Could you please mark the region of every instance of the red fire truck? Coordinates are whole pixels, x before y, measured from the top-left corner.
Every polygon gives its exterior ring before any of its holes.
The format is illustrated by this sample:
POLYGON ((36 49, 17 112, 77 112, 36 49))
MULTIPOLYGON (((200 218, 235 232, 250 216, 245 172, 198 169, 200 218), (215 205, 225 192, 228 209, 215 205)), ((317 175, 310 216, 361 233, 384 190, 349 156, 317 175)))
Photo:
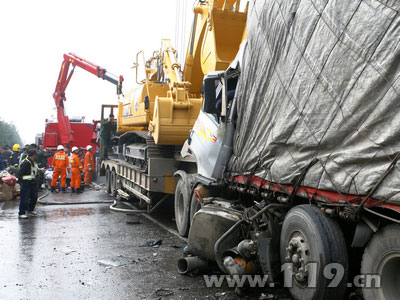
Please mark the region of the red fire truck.
POLYGON ((60 72, 53 97, 57 108, 57 121, 52 121, 46 120, 45 131, 42 136, 42 141, 45 148, 49 151, 54 151, 58 145, 71 146, 76 146, 79 148, 83 148, 90 144, 94 149, 98 148, 96 125, 101 121, 94 121, 90 123, 84 122, 84 118, 70 118, 65 114, 64 107, 64 101, 66 101, 66 96, 65 91, 74 72, 75 67, 77 66, 93 74, 102 79, 110 82, 116 86, 118 95, 122 94, 122 88, 123 76, 118 77, 109 73, 105 69, 86 60, 81 58, 74 53, 64 54, 64 59, 62 63, 60 72), (70 70, 71 65, 72 69, 70 70))

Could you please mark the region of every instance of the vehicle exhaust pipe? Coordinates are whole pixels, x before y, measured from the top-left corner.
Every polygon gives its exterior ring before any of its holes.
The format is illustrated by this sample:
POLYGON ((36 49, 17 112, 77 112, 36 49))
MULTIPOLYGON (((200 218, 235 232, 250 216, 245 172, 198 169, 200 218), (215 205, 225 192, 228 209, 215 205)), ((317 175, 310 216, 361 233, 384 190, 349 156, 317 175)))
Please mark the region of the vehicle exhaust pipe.
POLYGON ((186 274, 195 270, 202 270, 207 269, 208 265, 208 261, 199 257, 195 256, 196 257, 187 257, 179 259, 178 264, 178 272, 181 274, 186 274))

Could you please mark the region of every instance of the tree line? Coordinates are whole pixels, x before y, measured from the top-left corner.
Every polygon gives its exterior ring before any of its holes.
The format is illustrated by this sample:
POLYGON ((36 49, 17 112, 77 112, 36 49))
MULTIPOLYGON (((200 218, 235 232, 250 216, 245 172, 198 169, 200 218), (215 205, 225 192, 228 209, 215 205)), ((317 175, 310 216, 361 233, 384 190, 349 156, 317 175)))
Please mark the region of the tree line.
POLYGON ((15 144, 22 144, 21 138, 15 125, 13 124, 8 123, 2 120, 0 120, 0 147, 4 147, 4 146, 8 145, 12 147, 15 144))

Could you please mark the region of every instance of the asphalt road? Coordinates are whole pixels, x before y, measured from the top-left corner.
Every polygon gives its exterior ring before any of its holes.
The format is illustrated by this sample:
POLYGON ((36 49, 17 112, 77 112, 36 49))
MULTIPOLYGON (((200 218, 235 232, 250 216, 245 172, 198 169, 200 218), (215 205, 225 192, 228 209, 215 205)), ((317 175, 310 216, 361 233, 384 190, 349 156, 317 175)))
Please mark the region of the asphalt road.
MULTIPOLYGON (((54 299, 61 300, 94 299, 98 300, 151 299, 239 299, 229 287, 217 288, 206 288, 202 276, 189 277, 178 274, 176 266, 186 242, 182 240, 144 217, 140 218, 140 224, 127 224, 126 215, 109 211, 109 204, 38 205, 36 209, 39 215, 26 220, 17 219, 18 200, 0 203, 0 279, 0 300, 39 300, 54 299), (146 242, 161 239, 163 243, 157 248, 140 246, 146 242)), ((44 200, 62 202, 71 200, 78 203, 82 201, 103 201, 112 200, 104 192, 91 190, 81 195, 61 194, 51 194, 44 200)), ((259 292, 254 296, 242 299, 259 299, 259 292)))

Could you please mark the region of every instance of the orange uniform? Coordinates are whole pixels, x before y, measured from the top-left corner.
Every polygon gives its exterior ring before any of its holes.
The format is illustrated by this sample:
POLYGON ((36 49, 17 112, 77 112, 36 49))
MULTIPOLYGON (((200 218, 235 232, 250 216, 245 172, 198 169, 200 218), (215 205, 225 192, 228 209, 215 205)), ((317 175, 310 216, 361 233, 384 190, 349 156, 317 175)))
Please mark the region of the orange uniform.
POLYGON ((94 168, 94 157, 92 152, 91 151, 87 151, 85 155, 84 165, 84 169, 85 173, 84 180, 86 186, 90 186, 91 181, 94 168))
POLYGON ((70 164, 71 162, 71 188, 77 188, 79 189, 81 185, 81 176, 82 164, 78 155, 74 153, 73 152, 71 159, 70 164))
POLYGON ((59 177, 61 176, 61 187, 64 188, 66 187, 66 181, 67 173, 66 171, 69 166, 69 160, 67 155, 62 151, 58 151, 53 157, 52 164, 53 172, 53 176, 51 184, 51 187, 56 187, 57 182, 59 177))

